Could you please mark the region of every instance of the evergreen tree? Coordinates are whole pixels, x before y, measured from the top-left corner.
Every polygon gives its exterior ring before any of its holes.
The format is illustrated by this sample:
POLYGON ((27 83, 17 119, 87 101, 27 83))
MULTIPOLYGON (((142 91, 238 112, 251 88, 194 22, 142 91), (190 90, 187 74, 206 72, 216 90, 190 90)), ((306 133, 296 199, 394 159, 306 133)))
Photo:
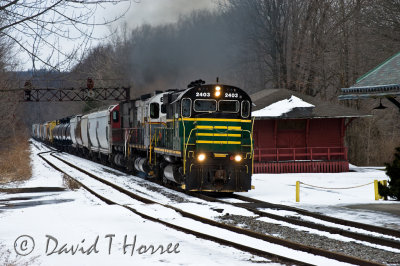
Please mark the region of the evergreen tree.
POLYGON ((85 106, 83 108, 83 113, 87 113, 93 110, 97 109, 102 106, 102 103, 99 101, 94 100, 90 99, 86 101, 85 102, 85 106))
POLYGON ((395 158, 392 163, 392 164, 387 163, 386 166, 386 174, 388 175, 390 179, 388 183, 388 187, 385 187, 379 183, 378 186, 380 196, 381 195, 386 197, 388 196, 393 198, 397 200, 400 200, 400 147, 397 147, 396 150, 395 154, 395 158))

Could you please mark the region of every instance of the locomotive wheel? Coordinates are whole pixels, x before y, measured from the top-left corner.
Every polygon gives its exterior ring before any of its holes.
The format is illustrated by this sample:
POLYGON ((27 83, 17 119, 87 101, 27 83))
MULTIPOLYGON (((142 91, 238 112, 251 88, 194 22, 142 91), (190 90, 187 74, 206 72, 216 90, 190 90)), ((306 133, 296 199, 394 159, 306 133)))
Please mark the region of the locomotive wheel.
POLYGON ((170 182, 167 178, 163 176, 162 179, 162 183, 165 185, 169 185, 170 183, 170 182))

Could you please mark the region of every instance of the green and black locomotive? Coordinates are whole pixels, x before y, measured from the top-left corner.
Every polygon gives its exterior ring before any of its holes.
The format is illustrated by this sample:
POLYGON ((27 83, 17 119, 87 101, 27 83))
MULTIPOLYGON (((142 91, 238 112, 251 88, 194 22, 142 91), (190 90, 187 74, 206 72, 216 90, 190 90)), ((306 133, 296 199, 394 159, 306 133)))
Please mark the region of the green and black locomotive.
POLYGON ((145 173, 150 177, 158 177, 166 183, 174 182, 189 191, 232 192, 239 192, 251 190, 251 182, 253 158, 252 122, 251 115, 252 103, 248 94, 237 87, 219 84, 211 84, 205 85, 199 81, 190 84, 186 90, 175 90, 144 96, 134 101, 120 103, 121 116, 125 139, 125 164, 130 168, 145 173))

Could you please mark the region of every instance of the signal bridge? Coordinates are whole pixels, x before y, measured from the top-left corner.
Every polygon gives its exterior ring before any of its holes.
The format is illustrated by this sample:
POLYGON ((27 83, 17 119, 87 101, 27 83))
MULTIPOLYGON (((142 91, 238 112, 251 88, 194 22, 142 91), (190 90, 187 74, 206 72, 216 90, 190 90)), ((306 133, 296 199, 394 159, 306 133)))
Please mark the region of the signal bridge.
MULTIPOLYGON (((86 87, 81 86, 77 88, 72 86, 68 87, 63 86, 65 81, 58 81, 50 80, 41 81, 35 80, 29 80, 24 82, 24 86, 20 86, 10 85, 14 83, 10 81, 8 87, 20 87, 17 89, 12 89, 0 90, 0 92, 7 94, 7 93, 18 94, 18 102, 52 102, 59 101, 57 102, 80 101, 91 101, 89 100, 104 101, 110 100, 117 101, 130 100, 130 86, 115 86, 119 80, 99 80, 99 84, 103 86, 94 87, 94 82, 90 77, 86 81, 86 87), (51 82, 54 86, 48 86, 51 82), (107 84, 113 84, 113 86, 107 86, 107 84), (46 83, 46 85, 42 85, 46 83)), ((66 81, 72 84, 71 81, 66 81)), ((82 81, 78 83, 82 84, 82 81)))
POLYGON ((108 100, 112 100, 121 101, 128 100, 130 96, 130 87, 116 87, 114 88, 81 88, 77 89, 73 88, 53 89, 41 89, 34 88, 24 89, 24 96, 23 100, 24 102, 63 101, 79 101, 98 100, 103 101, 108 100))

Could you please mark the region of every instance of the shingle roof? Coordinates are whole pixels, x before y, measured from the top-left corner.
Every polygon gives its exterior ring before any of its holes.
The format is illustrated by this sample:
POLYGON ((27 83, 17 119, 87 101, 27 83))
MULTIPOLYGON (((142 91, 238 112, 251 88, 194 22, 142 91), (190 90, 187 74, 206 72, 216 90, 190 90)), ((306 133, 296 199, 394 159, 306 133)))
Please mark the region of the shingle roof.
POLYGON ((393 56, 358 79, 352 87, 366 87, 382 85, 387 85, 400 84, 400 53, 393 56))
POLYGON ((319 99, 297 92, 284 89, 266 89, 253 94, 251 96, 253 102, 256 106, 252 107, 254 112, 272 104, 285 99, 289 99, 292 95, 297 97, 308 103, 309 103, 315 106, 314 108, 297 108, 293 109, 290 113, 284 114, 280 117, 264 117, 259 119, 293 118, 328 118, 351 117, 357 117, 370 116, 367 114, 351 108, 328 102, 323 101, 319 99))
POLYGON ((388 59, 381 64, 370 71, 358 79, 354 85, 348 88, 342 88, 343 95, 338 96, 340 100, 352 99, 369 98, 393 97, 400 96, 400 53, 397 54, 388 59))

